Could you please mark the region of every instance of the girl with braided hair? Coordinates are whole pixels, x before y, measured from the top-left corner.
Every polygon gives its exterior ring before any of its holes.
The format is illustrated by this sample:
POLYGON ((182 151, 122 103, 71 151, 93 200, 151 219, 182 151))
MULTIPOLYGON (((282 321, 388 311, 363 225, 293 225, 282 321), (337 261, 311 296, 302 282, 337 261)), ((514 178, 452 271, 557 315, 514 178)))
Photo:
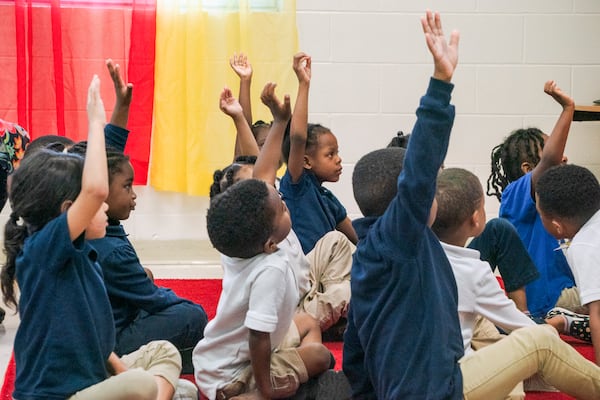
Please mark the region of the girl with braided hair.
POLYGON ((499 216, 507 219, 513 224, 539 271, 540 277, 526 286, 526 294, 529 312, 535 317, 545 317, 547 312, 554 307, 561 307, 573 311, 580 311, 579 295, 570 269, 562 252, 554 250, 558 247, 557 241, 545 231, 536 208, 535 197, 536 183, 545 171, 551 167, 566 162, 564 151, 574 111, 574 100, 561 90, 554 81, 547 81, 543 90, 562 106, 562 111, 555 125, 551 135, 547 135, 537 128, 519 129, 513 132, 499 145, 492 150, 491 159, 492 171, 487 183, 487 194, 498 198, 501 202, 499 216))

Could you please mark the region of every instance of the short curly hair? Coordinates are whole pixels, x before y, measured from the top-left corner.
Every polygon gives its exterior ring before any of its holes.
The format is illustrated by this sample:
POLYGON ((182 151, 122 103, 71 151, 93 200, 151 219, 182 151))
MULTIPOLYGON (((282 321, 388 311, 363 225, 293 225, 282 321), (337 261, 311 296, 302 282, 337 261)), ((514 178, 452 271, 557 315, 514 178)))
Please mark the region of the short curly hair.
POLYGON ((379 217, 384 213, 390 203, 397 193, 397 181, 403 166, 404 157, 406 149, 399 147, 390 147, 373 151, 363 156, 355 165, 352 177, 352 184, 354 197, 364 217, 379 217))
POLYGON ((565 164, 552 167, 542 174, 536 185, 537 203, 541 211, 551 217, 567 218, 579 227, 585 224, 600 208, 600 188, 598 180, 591 171, 583 167, 571 164, 565 164))
POLYGON ((483 189, 478 177, 469 171, 461 168, 450 168, 442 170, 438 175, 437 182, 436 198, 438 205, 436 217, 432 229, 437 236, 442 240, 449 234, 453 233, 480 207, 481 203, 484 199, 483 189))
POLYGON ((277 212, 268 204, 269 189, 265 182, 255 179, 247 179, 235 183, 224 192, 212 198, 207 214, 207 231, 212 244, 218 251, 229 257, 250 258, 263 252, 263 247, 274 229, 274 219, 277 212))

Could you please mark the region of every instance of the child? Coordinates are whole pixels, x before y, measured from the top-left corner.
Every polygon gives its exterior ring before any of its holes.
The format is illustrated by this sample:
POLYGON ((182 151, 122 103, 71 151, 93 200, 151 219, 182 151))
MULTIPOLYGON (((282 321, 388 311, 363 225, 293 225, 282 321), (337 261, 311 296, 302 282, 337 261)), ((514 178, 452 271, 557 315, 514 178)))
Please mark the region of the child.
POLYGON ((561 241, 567 241, 562 247, 579 289, 582 306, 586 307, 589 313, 589 321, 578 316, 559 309, 552 309, 549 314, 564 314, 566 323, 559 330, 570 335, 591 341, 594 345, 596 363, 600 364, 600 278, 597 267, 599 263, 600 248, 598 244, 600 220, 600 189, 597 179, 588 169, 573 165, 564 165, 551 168, 541 176, 536 186, 536 202, 538 211, 544 226, 552 236, 561 241))
MULTIPOLYGON (((518 309, 529 315, 525 286, 538 278, 539 273, 513 225, 504 218, 493 218, 486 223, 483 232, 469 242, 468 247, 479 251, 481 260, 488 262, 493 271, 497 267, 503 281, 508 297, 513 300, 518 309)), ((387 146, 407 148, 410 135, 399 131, 387 146)), ((473 337, 474 341, 479 340, 473 337)))
MULTIPOLYGON (((156 286, 140 262, 133 246, 129 240, 121 222, 129 218, 131 211, 135 209, 136 194, 133 188, 134 172, 128 156, 122 154, 129 134, 125 128, 129 113, 124 111, 118 120, 118 125, 110 129, 105 129, 105 135, 109 141, 120 146, 116 148, 107 145, 106 153, 109 175, 109 192, 106 202, 108 206, 108 224, 105 237, 89 242, 98 252, 98 260, 103 272, 104 280, 111 304, 116 331, 116 342, 114 351, 118 356, 129 353, 152 340, 167 340, 177 347, 182 357, 183 373, 188 374, 194 373, 190 355, 194 347, 203 336, 203 332, 208 319, 204 309, 199 305, 178 296, 169 289, 156 286), (115 129, 119 130, 115 136, 115 129)), ((123 84, 117 66, 109 69, 117 88, 117 103, 129 102, 125 100, 119 100, 124 92, 119 87, 127 91, 127 86, 123 84)), ((87 146, 83 143, 74 146, 70 151, 85 156, 87 146)))
POLYGON ((484 194, 478 177, 463 169, 455 168, 442 171, 438 177, 436 198, 438 206, 436 219, 432 228, 441 241, 452 267, 458 288, 458 309, 466 356, 460 361, 465 385, 465 398, 469 398, 467 388, 478 397, 484 397, 484 393, 498 397, 507 393, 508 381, 518 382, 517 378, 524 379, 530 377, 532 369, 545 378, 547 382, 578 398, 582 392, 589 398, 597 398, 600 393, 600 370, 560 339, 550 326, 539 327, 516 308, 499 287, 493 274, 475 251, 464 247, 469 237, 476 236, 485 228, 484 194), (470 348, 470 338, 479 314, 509 332, 514 332, 499 341, 473 353, 470 348), (485 377, 487 368, 507 372, 491 376, 492 383, 485 377), (582 389, 576 382, 587 382, 591 386, 582 389), (532 366, 523 368, 526 362, 531 362, 532 366), (534 358, 530 355, 539 352, 534 358), (479 388, 482 382, 488 383, 479 388))
POLYGON ((547 136, 536 128, 520 129, 514 132, 501 144, 492 150, 492 172, 488 180, 487 195, 495 195, 501 201, 499 216, 508 219, 515 227, 540 273, 540 277, 526 286, 528 308, 533 317, 543 317, 553 307, 557 306, 576 311, 579 306, 579 297, 572 274, 563 254, 554 250, 557 246, 556 240, 545 231, 535 207, 534 192, 539 177, 550 167, 564 162, 564 151, 574 110, 574 101, 559 88, 554 81, 547 81, 543 90, 555 99, 563 108, 551 135, 547 136))
POLYGON ((27 158, 14 173, 9 196, 12 212, 5 228, 5 249, 7 258, 2 270, 2 289, 5 300, 19 309, 20 321, 14 344, 16 371, 14 399, 110 398, 115 399, 171 399, 180 374, 181 360, 174 346, 165 341, 154 342, 120 359, 112 352, 115 338, 114 323, 100 268, 95 262, 96 253, 86 240, 102 237, 105 233, 107 205, 104 201, 109 191, 103 133, 104 109, 99 93, 99 79, 95 75, 88 91, 89 151, 85 161, 79 156, 42 150, 27 158), (15 296, 14 282, 18 282, 20 292, 18 306, 15 296))
MULTIPOLYGON (((280 246, 288 255, 297 272, 300 295, 299 309, 308 313, 318 320, 322 331, 326 331, 337 323, 344 325, 347 308, 350 298, 350 275, 351 259, 354 246, 341 232, 333 231, 328 233, 316 243, 312 251, 305 255, 298 238, 292 229, 280 246)), ((224 191, 235 182, 252 177, 263 180, 270 185, 275 185, 277 172, 281 155, 281 145, 286 127, 290 118, 290 107, 288 95, 282 103, 275 95, 276 83, 267 83, 261 94, 261 101, 269 107, 274 119, 263 147, 258 157, 250 156, 243 158, 238 156, 237 161, 223 170, 215 172, 215 179, 211 189, 211 198, 224 191)), ((243 111, 239 103, 226 87, 221 94, 220 104, 221 110, 235 120, 242 120, 243 111)), ((252 149, 253 138, 248 134, 247 126, 237 130, 237 142, 248 149, 252 149)), ((331 335, 338 341, 341 336, 332 331, 331 335)))
POLYGON ((331 355, 327 348, 320 343, 320 330, 305 331, 293 318, 299 299, 297 278, 286 253, 280 250, 278 246, 290 232, 291 225, 289 212, 274 187, 256 179, 246 179, 235 184, 222 194, 212 199, 207 215, 207 229, 211 242, 222 255, 223 274, 223 288, 215 318, 208 323, 204 337, 195 348, 193 359, 197 384, 208 399, 229 399, 244 393, 243 398, 282 398, 292 396, 302 383, 328 369, 331 355))
MULTIPOLYGON (((356 200, 365 218, 355 222, 359 240, 354 256, 351 276, 352 298, 348 315, 348 325, 344 338, 343 368, 351 384, 353 398, 376 399, 404 399, 411 398, 454 399, 462 398, 462 378, 458 360, 464 355, 457 310, 456 286, 451 268, 439 242, 429 227, 435 214, 435 187, 436 177, 445 157, 454 116, 454 107, 448 103, 453 86, 450 82, 457 63, 458 33, 453 31, 449 44, 445 42, 439 15, 428 12, 422 23, 428 48, 433 56, 435 68, 427 92, 421 101, 402 169, 402 161, 388 157, 383 169, 378 168, 379 153, 366 155, 356 164, 353 175, 353 188, 356 200), (434 314, 437 324, 431 324, 429 320, 434 314)), ((404 152, 398 148, 389 148, 393 152, 404 152)))
POLYGON ((311 57, 301 52, 294 55, 294 69, 299 81, 297 97, 291 121, 290 135, 284 144, 283 156, 288 168, 281 181, 280 189, 289 208, 292 219, 293 228, 299 238, 305 253, 311 252, 317 241, 330 231, 337 230, 345 234, 352 243, 356 244, 357 240, 356 234, 344 207, 332 193, 322 186, 323 182, 337 182, 342 172, 341 158, 339 157, 337 139, 329 129, 317 124, 307 124, 308 106, 308 97, 311 75, 311 57))

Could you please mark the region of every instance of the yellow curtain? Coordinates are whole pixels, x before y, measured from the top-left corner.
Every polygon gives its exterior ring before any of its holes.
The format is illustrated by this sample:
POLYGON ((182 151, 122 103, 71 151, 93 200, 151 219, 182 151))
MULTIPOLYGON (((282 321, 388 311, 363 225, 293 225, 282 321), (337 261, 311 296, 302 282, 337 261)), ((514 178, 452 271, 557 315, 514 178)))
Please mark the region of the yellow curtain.
POLYGON ((229 58, 236 52, 247 53, 253 68, 252 93, 253 119, 272 120, 269 111, 260 101, 260 92, 267 81, 278 82, 278 95, 289 94, 294 100, 298 82, 292 69, 293 55, 298 49, 295 13, 296 7, 295 0, 277 0, 270 2, 279 5, 276 11, 255 10, 251 3, 266 3, 257 0, 221 1, 234 6, 227 11, 207 7, 218 1, 178 0, 158 0, 157 8, 154 120, 150 166, 150 185, 158 190, 182 192, 195 195, 207 195, 214 170, 222 168, 232 162, 235 132, 231 119, 219 110, 218 101, 221 90, 227 85, 238 97, 239 79, 229 65, 229 58))

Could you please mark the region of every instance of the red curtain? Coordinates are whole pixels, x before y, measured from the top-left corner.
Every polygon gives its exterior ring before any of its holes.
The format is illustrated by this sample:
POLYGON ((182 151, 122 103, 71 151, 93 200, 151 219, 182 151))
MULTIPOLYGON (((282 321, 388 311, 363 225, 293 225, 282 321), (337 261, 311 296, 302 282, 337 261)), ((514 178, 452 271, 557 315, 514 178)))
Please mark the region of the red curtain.
POLYGON ((128 128, 132 131, 125 152, 130 155, 136 174, 136 184, 146 184, 148 172, 154 86, 154 60, 156 13, 156 0, 103 1, 17 0, 13 2, 0 1, 0 35, 3 39, 0 44, 0 66, 3 72, 0 82, 0 118, 17 123, 28 130, 32 138, 47 134, 63 135, 78 141, 87 138, 86 98, 87 88, 93 74, 99 74, 102 82, 102 94, 109 119, 114 103, 114 89, 103 60, 110 58, 121 65, 126 80, 135 84, 128 128))

